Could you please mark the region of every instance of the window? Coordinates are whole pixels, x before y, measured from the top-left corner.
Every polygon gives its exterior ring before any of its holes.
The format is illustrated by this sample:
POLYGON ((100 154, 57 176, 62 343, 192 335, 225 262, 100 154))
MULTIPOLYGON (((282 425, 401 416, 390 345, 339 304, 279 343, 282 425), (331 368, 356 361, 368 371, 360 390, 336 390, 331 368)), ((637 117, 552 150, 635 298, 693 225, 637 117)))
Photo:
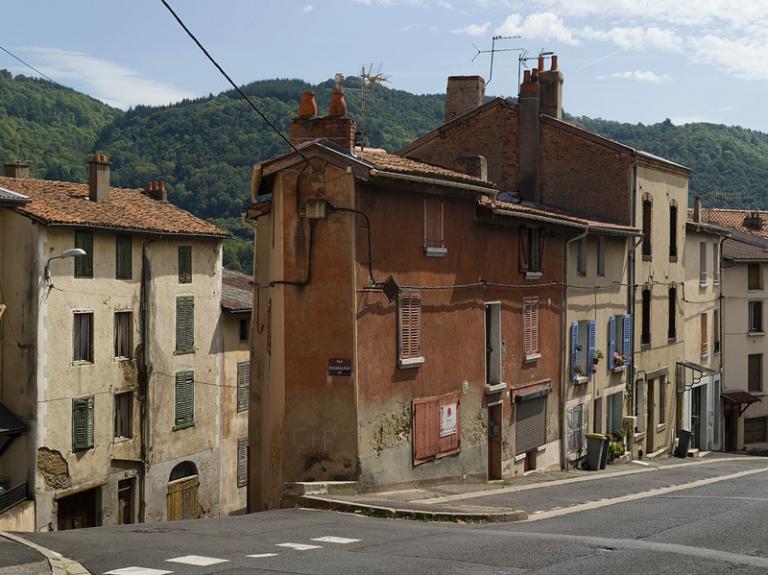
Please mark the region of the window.
POLYGON ((174 429, 182 429, 194 425, 194 406, 195 402, 194 397, 194 371, 182 371, 176 373, 175 380, 175 425, 174 429))
POLYGON ((720 281, 720 267, 719 244, 713 242, 712 247, 713 256, 712 269, 713 285, 719 285, 720 281))
POLYGON ((74 312, 74 320, 73 361, 93 363, 93 312, 74 312))
POLYGON ((746 418, 744 424, 744 444, 757 443, 762 443, 767 441, 768 422, 768 418, 764 417, 757 417, 753 418, 746 418))
POLYGON ((582 320, 573 322, 571 326, 571 350, 570 359, 571 379, 575 382, 583 382, 592 377, 595 353, 595 320, 582 320))
POLYGON ((748 271, 748 290, 758 290, 762 289, 761 272, 761 268, 760 264, 756 263, 752 263, 747 265, 748 271))
POLYGON ((460 452, 460 426, 461 422, 459 396, 454 393, 441 396, 436 396, 416 399, 412 400, 413 458, 413 464, 419 464, 437 458, 460 452))
POLYGON ((614 369, 629 365, 631 357, 631 317, 628 313, 622 316, 611 316, 609 319, 608 332, 608 364, 609 368, 614 369))
POLYGON ((651 345, 651 291, 648 287, 642 290, 642 314, 641 337, 641 345, 651 345))
POLYGON ((538 298, 524 298, 523 303, 524 344, 524 352, 527 359, 532 359, 539 356, 539 327, 538 304, 538 298))
POLYGON ((132 312, 128 311, 123 311, 119 312, 115 312, 114 331, 114 341, 115 349, 114 353, 116 358, 129 359, 133 357, 133 325, 132 312))
POLYGON ((652 245, 651 241, 652 225, 652 203, 650 199, 644 199, 642 203, 642 231, 643 235, 642 248, 642 253, 643 257, 651 258, 652 253, 652 245))
POLYGON ((666 410, 667 382, 665 377, 661 377, 659 381, 658 418, 658 424, 660 425, 665 423, 666 419, 666 410))
POLYGON ((443 197, 439 195, 425 194, 424 207, 424 249, 427 256, 442 256, 447 252, 444 239, 444 204, 443 197))
POLYGON ((605 254, 604 237, 597 237, 597 268, 596 272, 598 276, 605 276, 605 254))
POLYGON ((91 449, 94 445, 94 396, 76 399, 72 399, 72 439, 73 451, 79 451, 91 449))
POLYGON ((762 301, 751 301, 747 304, 749 305, 749 310, 748 314, 749 318, 748 331, 751 333, 759 333, 763 332, 763 310, 762 301))
POLYGON ((700 316, 700 335, 701 355, 703 356, 707 355, 709 351, 708 342, 708 314, 703 312, 700 316))
POLYGON ((132 425, 132 418, 133 396, 133 392, 115 393, 114 404, 115 408, 114 419, 114 438, 133 438, 132 425))
POLYGON ((519 261, 520 271, 524 273, 537 275, 541 273, 543 260, 543 243, 542 230, 534 228, 529 228, 523 227, 519 229, 519 261))
POLYGON ((576 265, 577 263, 577 275, 582 276, 586 276, 587 267, 587 263, 586 242, 585 238, 581 238, 576 244, 577 252, 576 265))
POLYGON ((424 360, 421 354, 421 301, 420 292, 413 290, 400 291, 399 300, 399 364, 402 366, 422 364, 424 360))
POLYGON ((237 412, 248 410, 249 400, 250 372, 250 362, 241 362, 237 364, 237 412))
POLYGON ((634 400, 634 415, 636 419, 635 426, 635 432, 640 433, 644 432, 646 419, 645 404, 645 391, 647 382, 643 380, 636 380, 634 386, 634 392, 633 396, 634 400))
POLYGON ((671 204, 669 210, 669 261, 677 261, 677 214, 678 210, 677 205, 671 204))
POLYGON ((706 286, 708 282, 707 275, 707 244, 704 242, 700 242, 700 286, 706 286))
POLYGON ((668 292, 668 340, 676 340, 676 320, 677 312, 676 291, 676 287, 671 287, 668 292))
POLYGON ((191 246, 178 246, 178 266, 179 284, 187 284, 192 282, 192 250, 191 246))
POLYGON ((237 446, 237 484, 238 488, 247 486, 248 480, 248 437, 243 437, 238 439, 237 446))
POLYGON ((132 240, 131 236, 123 235, 118 235, 116 238, 116 279, 132 279, 132 240))
POLYGON ((713 311, 713 351, 715 354, 720 353, 720 312, 718 308, 713 311))
POLYGON ((249 340, 250 330, 250 318, 244 318, 239 320, 239 336, 240 342, 246 342, 249 340))
POLYGON ((93 277, 93 232, 87 231, 75 231, 75 248, 83 249, 86 253, 82 256, 75 256, 74 261, 74 276, 77 277, 89 278, 93 277))
POLYGON ((193 296, 178 296, 176 302, 176 354, 194 352, 195 345, 194 338, 194 300, 193 296))
POLYGON ((501 305, 497 302, 485 303, 485 338, 486 360, 486 383, 489 385, 495 385, 502 382, 502 349, 503 345, 501 331, 501 305))
POLYGON ((606 431, 610 433, 621 430, 623 427, 623 392, 618 392, 611 395, 607 396, 607 427, 606 431))
POLYGON ((759 392, 763 391, 762 376, 762 372, 763 354, 748 354, 748 391, 753 392, 751 391, 759 392))

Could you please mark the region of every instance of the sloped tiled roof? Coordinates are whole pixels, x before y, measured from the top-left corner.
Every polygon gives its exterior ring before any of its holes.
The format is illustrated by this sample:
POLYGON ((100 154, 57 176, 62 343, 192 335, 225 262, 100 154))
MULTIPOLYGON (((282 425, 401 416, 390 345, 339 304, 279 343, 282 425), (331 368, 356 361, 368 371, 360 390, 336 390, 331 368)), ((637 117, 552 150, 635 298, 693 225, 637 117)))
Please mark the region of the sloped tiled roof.
POLYGON ((18 212, 44 224, 119 230, 189 236, 212 236, 224 238, 230 236, 227 232, 170 203, 155 200, 138 189, 111 188, 109 202, 96 202, 89 200, 89 184, 32 179, 19 179, 0 177, 0 188, 28 196, 31 201, 17 208, 18 212))
MULTIPOLYGON (((702 222, 720 225, 737 230, 744 233, 761 237, 768 237, 768 211, 743 210, 739 209, 709 208, 701 209, 701 218, 702 222), (760 230, 745 226, 744 219, 750 216, 754 216, 760 219, 762 226, 760 230)), ((688 209, 689 217, 693 215, 693 209, 688 209)))
POLYGON ((29 198, 21 194, 0 187, 0 205, 19 205, 24 204, 29 202, 29 198))
POLYGON ((222 280, 222 308, 232 313, 243 312, 248 312, 252 309, 253 299, 253 287, 251 283, 252 277, 234 270, 224 269, 222 280))
POLYGON ((723 258, 735 261, 768 261, 768 244, 762 246, 743 242, 733 239, 727 239, 723 242, 722 251, 723 258))
POLYGON ((476 177, 452 170, 410 159, 380 150, 365 149, 357 152, 358 157, 371 164, 377 169, 382 171, 436 178, 467 183, 488 188, 493 188, 494 184, 476 177))

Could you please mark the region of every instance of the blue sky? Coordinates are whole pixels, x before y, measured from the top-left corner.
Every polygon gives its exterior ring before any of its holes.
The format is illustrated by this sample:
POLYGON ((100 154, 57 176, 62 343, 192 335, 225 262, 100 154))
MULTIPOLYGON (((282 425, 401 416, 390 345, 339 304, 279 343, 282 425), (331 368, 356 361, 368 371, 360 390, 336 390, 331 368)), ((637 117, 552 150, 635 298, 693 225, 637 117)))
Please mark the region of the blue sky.
MULTIPOLYGON (((768 1, 748 0, 510 0, 170 0, 175 9, 238 83, 277 77, 296 77, 315 82, 331 78, 337 71, 350 76, 371 62, 391 76, 389 86, 417 93, 443 92, 449 74, 489 74, 487 54, 472 61, 476 46, 488 50, 494 33, 522 37, 496 43, 499 48, 524 48, 534 55, 541 50, 557 52, 565 78, 564 93, 565 107, 570 113, 630 122, 655 123, 669 117, 675 122, 710 121, 768 131, 768 34, 768 1)), ((164 104, 183 98, 217 93, 228 86, 180 29, 158 0, 26 0, 4 6, 2 44, 59 82, 125 109, 136 104, 164 104)), ((511 96, 517 93, 517 56, 512 52, 498 55, 489 94, 511 96)), ((0 52, 0 67, 29 75, 34 74, 0 52)))

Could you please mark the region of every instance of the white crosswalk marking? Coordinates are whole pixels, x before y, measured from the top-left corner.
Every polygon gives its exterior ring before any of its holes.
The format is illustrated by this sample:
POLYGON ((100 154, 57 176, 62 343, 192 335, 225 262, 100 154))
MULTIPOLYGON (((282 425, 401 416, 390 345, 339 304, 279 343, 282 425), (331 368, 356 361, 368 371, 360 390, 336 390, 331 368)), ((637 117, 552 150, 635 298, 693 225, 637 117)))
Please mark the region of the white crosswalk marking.
POLYGON ((263 558, 276 556, 279 554, 275 553, 263 553, 261 554, 255 554, 247 555, 247 557, 252 558, 263 558))
POLYGON ((103 575, 167 575, 173 573, 172 571, 155 569, 132 566, 113 570, 107 572, 103 575))
POLYGON ((311 539, 312 541, 321 542, 341 544, 348 544, 361 541, 360 539, 346 538, 342 537, 328 536, 316 538, 311 539))
POLYGON ((203 556, 192 555, 189 555, 165 560, 168 562, 199 566, 208 566, 230 561, 229 560, 203 556))
POLYGON ((284 547, 289 548, 301 551, 321 548, 323 546, 306 544, 296 543, 292 543, 288 542, 288 543, 277 544, 278 547, 284 547))

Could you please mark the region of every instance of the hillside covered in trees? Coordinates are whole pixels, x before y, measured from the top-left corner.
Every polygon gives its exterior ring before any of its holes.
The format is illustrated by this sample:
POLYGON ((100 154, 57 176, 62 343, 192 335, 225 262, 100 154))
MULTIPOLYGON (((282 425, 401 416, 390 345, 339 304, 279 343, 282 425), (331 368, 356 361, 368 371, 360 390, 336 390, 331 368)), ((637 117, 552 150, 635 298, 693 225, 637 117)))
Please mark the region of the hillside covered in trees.
MULTIPOLYGON (((230 230, 236 237, 225 244, 225 264, 247 270, 251 263, 250 230, 238 220, 248 198, 248 186, 252 163, 286 151, 287 147, 234 91, 158 107, 139 106, 124 113, 74 90, 52 83, 0 71, 0 151, 4 161, 16 159, 18 148, 23 159, 31 160, 35 177, 84 182, 87 155, 96 151, 110 154, 113 186, 140 187, 150 180, 166 179, 171 201, 230 230)), ((702 195, 710 206, 759 208, 766 206, 768 195, 768 135, 743 128, 701 123, 675 126, 668 120, 652 125, 618 123, 607 120, 568 116, 567 120, 624 143, 670 159, 694 169, 689 192, 702 195)), ((378 85, 367 90, 365 127, 368 145, 393 151, 442 123, 444 95, 416 95, 378 85)), ((316 86, 297 79, 279 79, 254 82, 243 87, 264 113, 286 132, 291 118, 295 115, 301 93, 307 90, 316 91, 320 110, 326 109, 333 81, 329 80, 316 86)), ((350 114, 360 123, 359 80, 349 77, 344 83, 350 114)))

